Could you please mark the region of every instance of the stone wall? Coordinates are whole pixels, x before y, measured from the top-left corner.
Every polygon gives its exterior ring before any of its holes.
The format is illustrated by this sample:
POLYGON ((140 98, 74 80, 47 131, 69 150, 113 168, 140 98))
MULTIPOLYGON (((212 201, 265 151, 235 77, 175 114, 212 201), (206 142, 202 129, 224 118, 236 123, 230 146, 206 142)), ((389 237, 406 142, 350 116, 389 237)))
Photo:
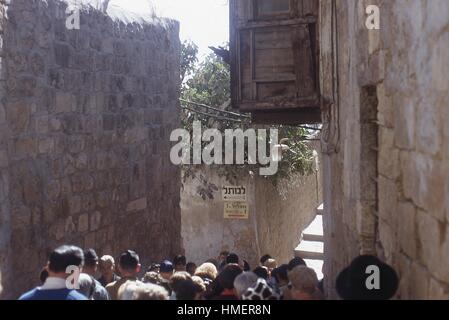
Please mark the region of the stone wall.
MULTIPOLYGON (((256 177, 256 210, 258 218, 258 241, 262 254, 268 253, 277 259, 280 264, 287 263, 294 255, 294 250, 299 244, 302 231, 312 222, 316 215, 316 208, 323 203, 322 194, 322 179, 321 158, 317 156, 313 174, 305 176, 297 175, 289 180, 283 179, 275 186, 271 183, 260 177, 256 177)), ((319 152, 320 148, 320 143, 312 143, 310 147, 319 152)))
POLYGON ((169 136, 172 130, 179 127, 178 99, 179 95, 179 23, 169 20, 159 19, 142 23, 126 24, 95 10, 84 8, 81 12, 80 30, 66 29, 65 3, 57 0, 11 0, 7 10, 7 19, 3 24, 0 95, 0 202, 1 208, 0 269, 3 288, 2 298, 16 298, 19 293, 36 285, 40 269, 46 262, 48 253, 56 246, 67 243, 95 248, 99 254, 111 254, 117 256, 123 249, 134 249, 141 255, 144 264, 181 252, 179 193, 180 184, 179 170, 169 162, 169 136), (12 253, 6 260, 5 244, 12 253), (14 278, 14 284, 7 280, 14 278))
MULTIPOLYGON (((258 176, 243 175, 237 184, 247 186, 248 194, 249 220, 226 220, 223 216, 224 205, 221 196, 221 190, 214 192, 214 200, 204 200, 197 194, 197 187, 200 185, 198 179, 187 181, 181 194, 182 228, 183 243, 188 260, 201 263, 208 259, 217 257, 220 251, 225 249, 238 254, 246 259, 252 267, 257 266, 261 255, 268 253, 274 257, 281 263, 287 262, 294 256, 294 250, 299 243, 301 231, 312 221, 316 213, 315 209, 322 203, 321 180, 321 170, 317 170, 315 174, 294 177, 290 180, 281 180, 276 187, 271 180, 258 176)), ((225 185, 233 185, 221 177, 213 169, 205 167, 198 174, 204 174, 209 182, 214 184, 220 188, 225 185)))
POLYGON ((324 218, 326 259, 325 264, 326 288, 331 298, 337 298, 334 288, 335 276, 359 253, 374 253, 393 266, 400 275, 401 281, 397 299, 441 299, 449 297, 449 234, 448 230, 449 216, 449 155, 448 140, 449 70, 449 2, 442 0, 383 1, 341 0, 336 2, 335 13, 332 19, 332 1, 321 0, 322 90, 329 108, 325 115, 327 132, 324 136, 324 189, 325 209, 324 218), (381 30, 367 30, 365 8, 371 4, 378 4, 381 12, 381 30), (369 112, 375 112, 377 137, 369 137, 366 133, 373 129, 363 121, 369 112), (364 190, 375 187, 376 201, 370 205, 364 190), (378 168, 370 182, 371 173, 364 169, 374 165, 378 168), (364 146, 378 144, 378 149, 367 150, 364 146), (371 89, 372 101, 366 98, 367 87, 371 89))
POLYGON ((226 181, 225 177, 219 176, 217 172, 212 168, 205 166, 197 173, 204 175, 209 183, 215 184, 220 190, 213 193, 214 199, 209 199, 203 200, 201 196, 197 193, 197 188, 203 184, 197 179, 190 179, 185 182, 181 194, 181 201, 182 235, 183 245, 187 259, 194 262, 199 265, 209 259, 213 258, 217 258, 221 250, 228 250, 236 253, 253 265, 257 262, 260 251, 258 241, 255 241, 257 234, 257 217, 255 207, 255 186, 254 179, 247 175, 240 177, 237 185, 242 185, 247 187, 247 199, 249 210, 249 220, 232 220, 224 219, 224 202, 222 201, 221 188, 223 186, 234 185, 226 181))
MULTIPOLYGON (((6 112, 3 98, 0 102, 0 297, 4 288, 4 284, 8 282, 10 277, 9 252, 10 230, 10 214, 8 197, 9 199, 9 174, 8 167, 9 163, 8 158, 8 142, 9 130, 6 121, 6 112)), ((4 0, 0 0, 0 37, 3 37, 5 24, 5 13, 4 0)), ((0 68, 0 97, 4 97, 6 92, 5 85, 5 72, 4 68, 0 68)), ((0 57, 4 60, 3 45, 0 45, 0 57)))

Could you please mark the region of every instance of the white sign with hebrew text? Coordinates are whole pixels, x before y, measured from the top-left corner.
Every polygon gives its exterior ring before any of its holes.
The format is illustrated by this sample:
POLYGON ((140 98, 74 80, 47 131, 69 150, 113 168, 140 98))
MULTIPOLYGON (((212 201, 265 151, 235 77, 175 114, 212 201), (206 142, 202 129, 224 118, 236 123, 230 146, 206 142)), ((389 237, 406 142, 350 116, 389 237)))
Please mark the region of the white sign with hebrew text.
POLYGON ((222 189, 222 200, 225 201, 233 201, 233 202, 237 201, 246 202, 247 200, 246 193, 247 195, 247 190, 245 186, 223 186, 222 189))

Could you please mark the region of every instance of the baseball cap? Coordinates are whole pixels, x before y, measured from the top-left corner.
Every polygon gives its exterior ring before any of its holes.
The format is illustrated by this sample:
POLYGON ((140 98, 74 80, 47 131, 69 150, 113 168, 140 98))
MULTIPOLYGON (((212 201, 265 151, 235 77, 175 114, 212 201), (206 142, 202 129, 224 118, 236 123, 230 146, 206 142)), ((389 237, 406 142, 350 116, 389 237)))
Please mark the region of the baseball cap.
POLYGON ((169 260, 165 260, 161 262, 160 267, 160 272, 164 273, 168 272, 172 272, 174 269, 172 262, 169 261, 169 260))

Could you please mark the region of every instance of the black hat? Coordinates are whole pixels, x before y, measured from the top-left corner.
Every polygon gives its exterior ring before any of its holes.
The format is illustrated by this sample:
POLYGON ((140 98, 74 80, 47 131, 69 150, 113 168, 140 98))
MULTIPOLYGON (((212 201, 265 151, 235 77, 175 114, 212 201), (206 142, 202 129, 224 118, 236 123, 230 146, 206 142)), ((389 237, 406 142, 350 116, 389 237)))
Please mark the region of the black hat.
POLYGON ((397 274, 394 269, 374 256, 364 255, 365 256, 360 256, 353 261, 350 266, 343 270, 338 276, 336 282, 336 288, 340 297, 345 300, 389 300, 394 296, 398 288, 399 282, 397 274), (379 289, 374 288, 370 290, 367 285, 367 279, 374 273, 367 267, 374 266, 378 267, 379 273, 379 289))

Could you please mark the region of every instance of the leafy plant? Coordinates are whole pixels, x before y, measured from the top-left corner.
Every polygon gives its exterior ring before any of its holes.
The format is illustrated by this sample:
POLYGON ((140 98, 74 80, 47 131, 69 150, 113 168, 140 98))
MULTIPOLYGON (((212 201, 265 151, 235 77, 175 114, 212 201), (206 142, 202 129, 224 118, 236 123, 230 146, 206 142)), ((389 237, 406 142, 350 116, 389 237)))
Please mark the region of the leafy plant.
MULTIPOLYGON (((200 121, 204 128, 216 128, 223 132, 226 129, 240 129, 244 131, 249 128, 275 128, 279 130, 279 140, 287 138, 290 151, 283 152, 283 158, 279 165, 279 169, 277 174, 269 178, 275 184, 280 178, 289 179, 298 173, 305 175, 312 173, 313 163, 313 154, 306 142, 301 139, 311 133, 308 129, 290 126, 279 126, 263 127, 252 124, 248 115, 232 115, 209 109, 190 105, 182 110, 182 125, 191 133, 194 120, 200 121)), ((193 42, 183 42, 182 65, 183 81, 181 91, 181 96, 183 100, 189 101, 210 106, 223 111, 232 111, 230 103, 230 67, 221 58, 212 53, 206 57, 204 61, 198 64, 198 49, 193 42)), ((244 165, 213 165, 213 169, 221 176, 231 183, 236 183, 239 177, 250 172, 258 171, 260 165, 250 165, 246 160, 244 165)), ((210 186, 204 176, 196 176, 197 167, 193 165, 183 165, 183 183, 189 178, 201 180, 197 192, 204 200, 211 199, 216 186, 210 186)))

